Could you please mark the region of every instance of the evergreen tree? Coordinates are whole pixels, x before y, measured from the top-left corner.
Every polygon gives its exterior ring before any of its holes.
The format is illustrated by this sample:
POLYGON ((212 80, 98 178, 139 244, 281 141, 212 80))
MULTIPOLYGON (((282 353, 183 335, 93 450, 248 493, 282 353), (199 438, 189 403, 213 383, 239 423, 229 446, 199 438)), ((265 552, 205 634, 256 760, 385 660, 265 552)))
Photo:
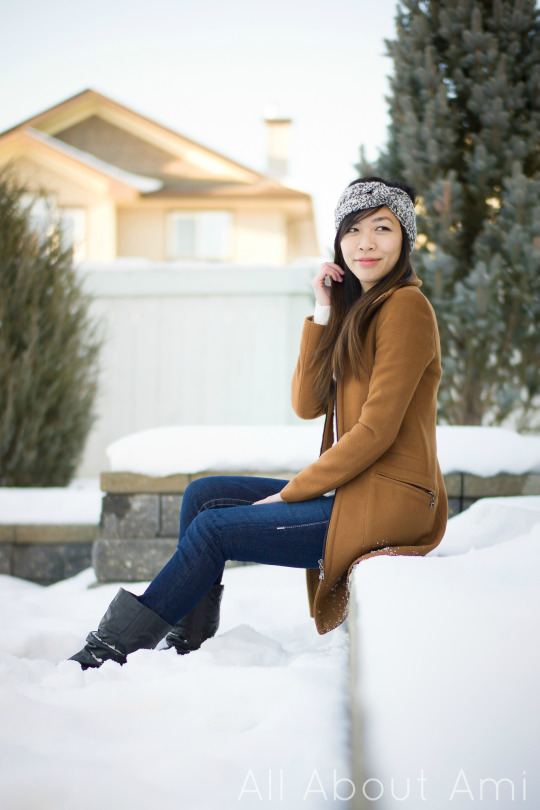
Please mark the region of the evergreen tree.
POLYGON ((0 486, 60 486, 68 483, 80 458, 86 438, 93 421, 92 406, 97 388, 97 358, 99 342, 88 315, 88 302, 72 264, 71 251, 63 248, 59 227, 51 226, 47 235, 38 235, 32 230, 30 209, 25 204, 26 190, 13 178, 4 173, 0 177, 0 486))
POLYGON ((540 343, 536 326, 540 323, 540 28, 535 0, 403 0, 397 12, 397 38, 386 43, 395 68, 391 81, 389 141, 374 168, 361 163, 358 170, 403 179, 415 186, 420 194, 418 223, 420 236, 412 258, 438 314, 443 353, 443 378, 440 391, 441 421, 457 424, 499 424, 512 413, 522 427, 534 420, 534 405, 540 392, 540 343))

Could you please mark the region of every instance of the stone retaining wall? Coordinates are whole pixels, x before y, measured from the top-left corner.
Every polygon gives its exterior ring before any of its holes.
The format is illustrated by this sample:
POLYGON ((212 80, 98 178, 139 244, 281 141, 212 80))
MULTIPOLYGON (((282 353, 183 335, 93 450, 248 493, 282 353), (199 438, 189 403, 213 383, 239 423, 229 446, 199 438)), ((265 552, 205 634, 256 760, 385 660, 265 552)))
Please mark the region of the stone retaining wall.
MULTIPOLYGON (((101 488, 105 492, 98 538, 93 546, 93 564, 98 582, 131 581, 146 581, 152 579, 175 552, 178 540, 179 516, 183 493, 190 481, 203 477, 209 473, 188 475, 182 474, 158 478, 128 473, 103 473, 101 477, 101 488)), ((272 473, 270 477, 289 479, 295 472, 272 473)), ((264 476, 268 478, 268 473, 241 472, 234 475, 264 476)), ((227 562, 227 566, 239 565, 244 563, 227 562)), ((225 475, 232 473, 215 473, 211 475, 225 475)))
POLYGON ((444 476, 449 503, 449 513, 450 517, 463 511, 478 500, 488 497, 501 497, 535 495, 540 495, 540 474, 534 473, 527 473, 520 475, 514 475, 505 473, 489 477, 481 477, 466 473, 453 473, 444 476))
MULTIPOLYGON (((158 478, 126 473, 102 473, 101 488, 107 494, 104 498, 99 536, 94 545, 92 562, 99 582, 124 581, 145 581, 154 577, 176 549, 180 508, 183 492, 190 481, 208 474, 180 475, 158 478)), ((518 476, 504 474, 487 478, 458 473, 444 476, 449 499, 450 515, 458 514, 480 498, 497 496, 540 495, 540 474, 530 474, 518 476)), ((295 472, 271 473, 274 478, 290 479, 295 472)), ((234 474, 269 476, 268 472, 234 474)), ((227 475, 231 472, 216 473, 212 475, 227 475)))
MULTIPOLYGON (((189 475, 181 474, 160 478, 127 473, 102 473, 101 488, 104 494, 100 526, 0 525, 0 574, 9 574, 43 584, 50 584, 74 575, 93 564, 99 582, 130 581, 147 581, 153 578, 176 550, 179 516, 183 492, 189 482, 209 473, 189 475)), ((540 474, 509 475, 505 474, 484 478, 468 474, 456 473, 445 476, 451 516, 457 514, 481 498, 507 496, 540 495, 540 474)), ((270 473, 271 477, 289 479, 295 472, 270 473)), ((234 474, 269 476, 268 472, 234 474)), ((211 474, 226 475, 231 471, 211 474)))
POLYGON ((0 574, 6 574, 29 580, 45 586, 75 575, 92 564, 92 546, 98 535, 98 527, 90 525, 10 525, 0 524, 0 574))

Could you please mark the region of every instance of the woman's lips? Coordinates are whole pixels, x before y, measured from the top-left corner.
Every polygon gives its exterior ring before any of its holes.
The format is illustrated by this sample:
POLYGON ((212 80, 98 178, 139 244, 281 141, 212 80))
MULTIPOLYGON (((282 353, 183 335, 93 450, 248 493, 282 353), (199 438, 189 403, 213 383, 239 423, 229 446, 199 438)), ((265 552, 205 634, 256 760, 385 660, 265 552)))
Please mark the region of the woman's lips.
POLYGON ((379 259, 356 259, 355 261, 361 264, 366 265, 372 265, 379 261, 379 259))

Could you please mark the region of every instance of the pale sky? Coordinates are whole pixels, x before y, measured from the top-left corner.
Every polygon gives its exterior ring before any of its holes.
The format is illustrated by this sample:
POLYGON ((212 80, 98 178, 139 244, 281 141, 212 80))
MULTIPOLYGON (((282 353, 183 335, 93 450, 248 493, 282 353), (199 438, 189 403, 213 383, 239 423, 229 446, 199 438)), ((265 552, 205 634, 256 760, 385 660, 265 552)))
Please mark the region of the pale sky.
POLYGON ((357 176, 353 167, 363 142, 371 159, 386 140, 388 77, 393 66, 385 55, 384 38, 394 38, 397 0, 156 0, 96 0, 84 4, 66 0, 0 0, 2 35, 0 54, 0 132, 84 89, 91 88, 258 171, 265 171, 265 135, 263 117, 270 105, 276 106, 279 115, 293 118, 290 182, 313 195, 322 252, 333 242, 332 212, 341 190, 357 176))

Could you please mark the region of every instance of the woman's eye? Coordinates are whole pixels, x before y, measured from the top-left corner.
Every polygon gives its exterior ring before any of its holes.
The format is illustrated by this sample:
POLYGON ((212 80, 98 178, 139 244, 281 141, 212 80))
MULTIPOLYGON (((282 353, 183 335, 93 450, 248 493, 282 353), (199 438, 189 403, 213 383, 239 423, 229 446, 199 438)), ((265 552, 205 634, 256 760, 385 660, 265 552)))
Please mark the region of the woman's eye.
POLYGON ((378 226, 377 230, 382 230, 387 231, 391 230, 386 226, 378 226))

